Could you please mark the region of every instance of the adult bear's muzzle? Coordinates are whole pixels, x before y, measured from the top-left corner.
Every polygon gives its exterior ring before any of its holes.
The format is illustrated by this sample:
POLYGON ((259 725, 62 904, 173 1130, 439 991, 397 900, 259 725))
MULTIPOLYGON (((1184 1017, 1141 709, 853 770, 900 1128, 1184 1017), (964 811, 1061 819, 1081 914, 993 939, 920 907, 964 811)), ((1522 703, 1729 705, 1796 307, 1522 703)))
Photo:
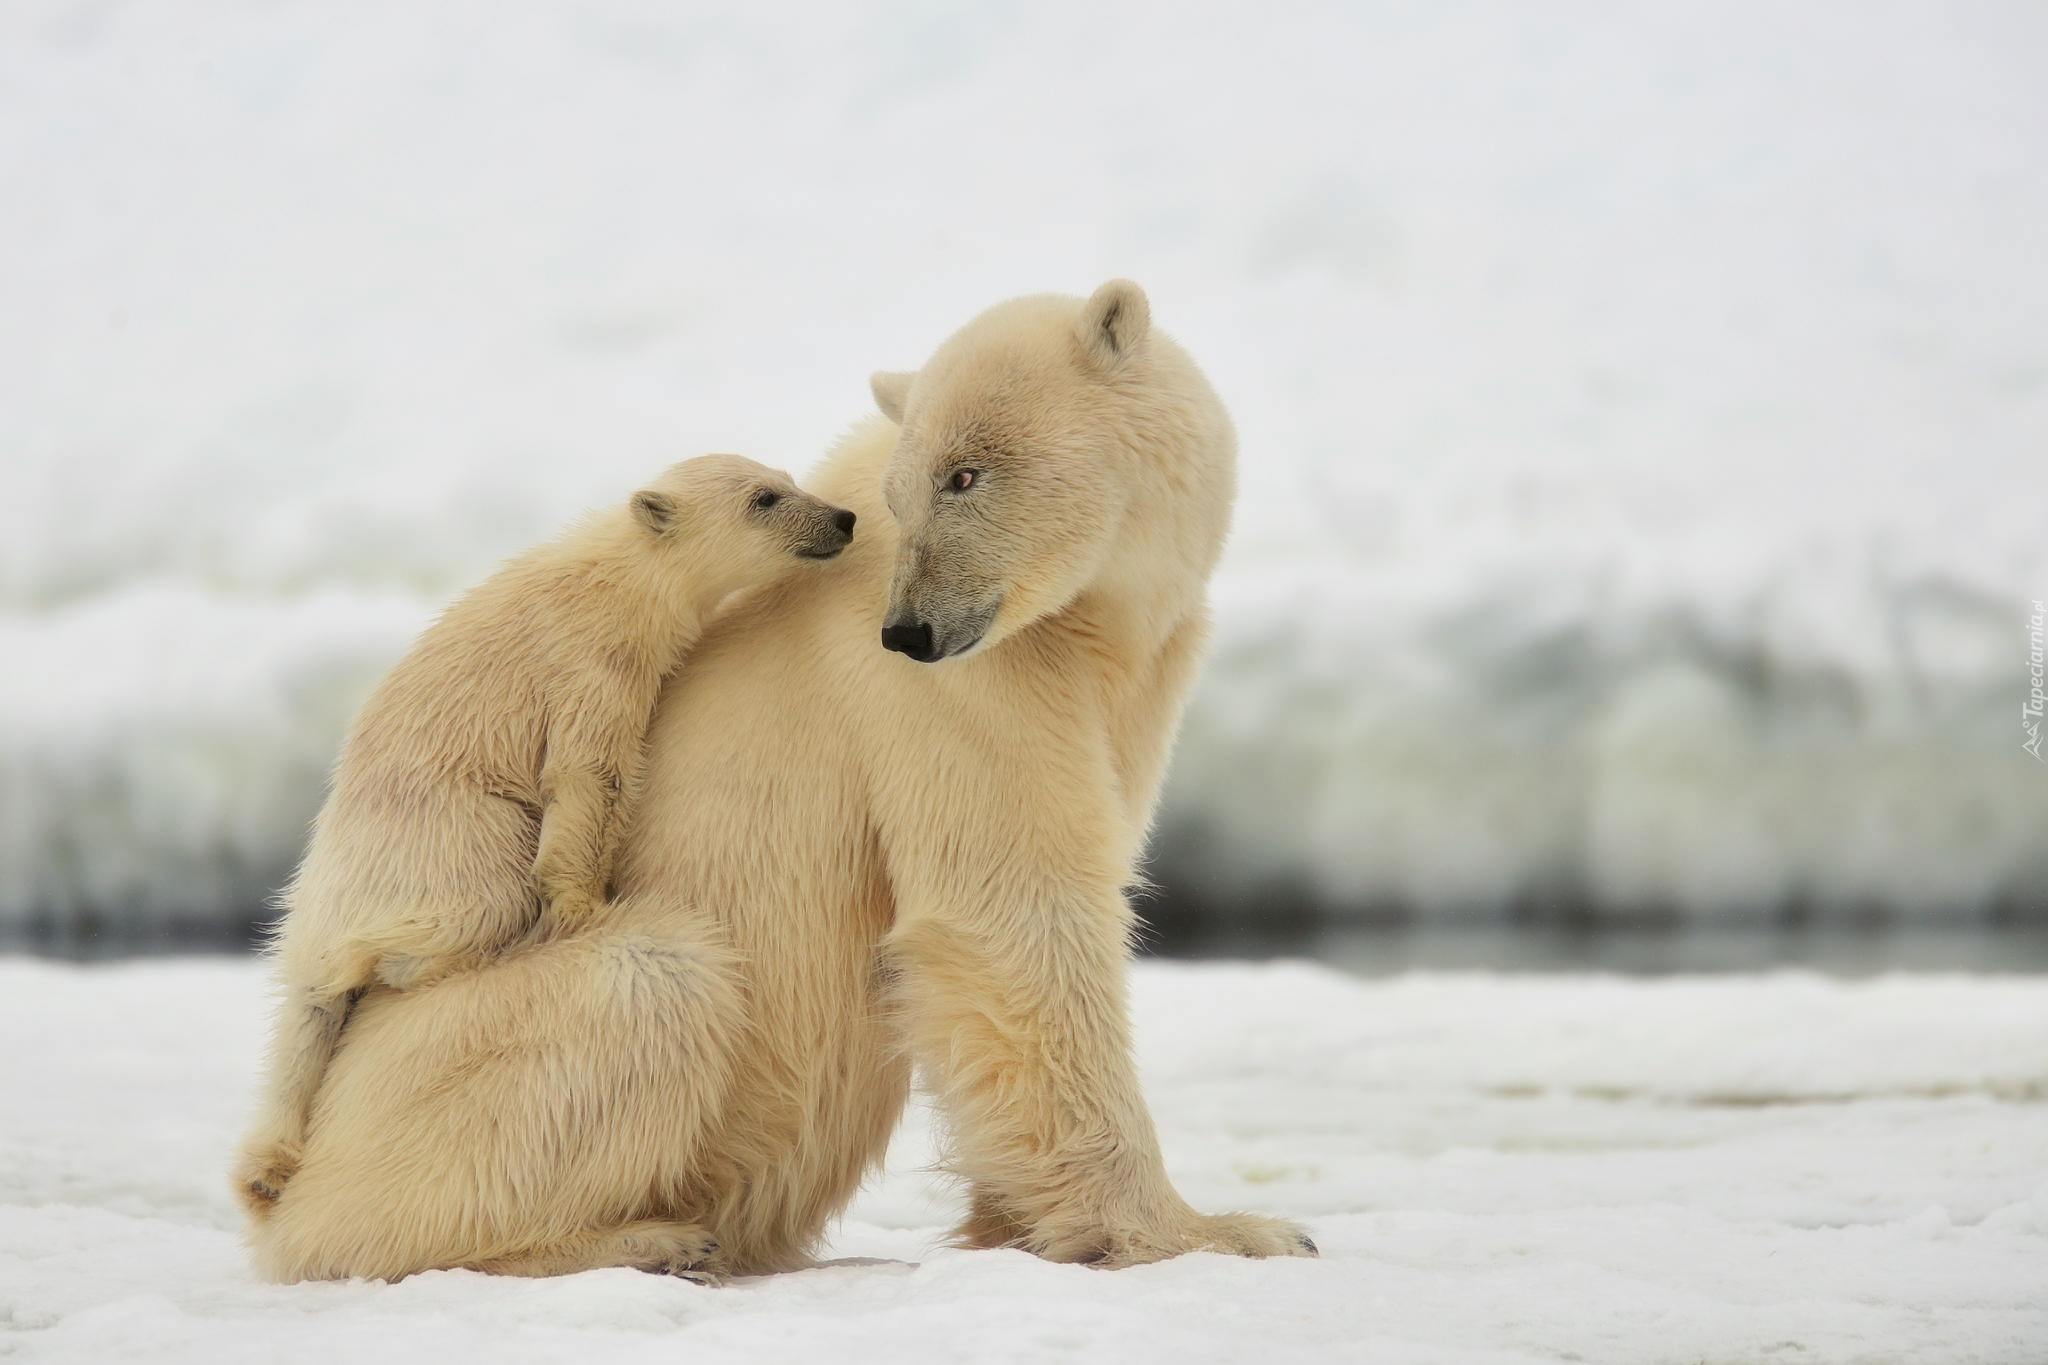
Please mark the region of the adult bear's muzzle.
POLYGON ((901 653, 914 660, 927 663, 936 661, 940 656, 934 647, 933 632, 928 624, 907 619, 885 624, 881 630, 881 643, 885 649, 901 653))

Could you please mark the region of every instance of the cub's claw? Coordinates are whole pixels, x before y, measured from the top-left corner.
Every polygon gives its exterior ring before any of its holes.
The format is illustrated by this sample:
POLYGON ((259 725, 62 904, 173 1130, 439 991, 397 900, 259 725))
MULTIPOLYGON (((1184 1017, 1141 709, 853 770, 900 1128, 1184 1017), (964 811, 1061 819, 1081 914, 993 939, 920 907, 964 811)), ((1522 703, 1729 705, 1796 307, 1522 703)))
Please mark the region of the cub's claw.
POLYGON ((268 1216, 281 1196, 284 1186, 297 1171, 299 1163, 297 1153, 281 1147, 274 1147, 245 1155, 234 1172, 233 1187, 237 1199, 251 1217, 260 1219, 268 1216))

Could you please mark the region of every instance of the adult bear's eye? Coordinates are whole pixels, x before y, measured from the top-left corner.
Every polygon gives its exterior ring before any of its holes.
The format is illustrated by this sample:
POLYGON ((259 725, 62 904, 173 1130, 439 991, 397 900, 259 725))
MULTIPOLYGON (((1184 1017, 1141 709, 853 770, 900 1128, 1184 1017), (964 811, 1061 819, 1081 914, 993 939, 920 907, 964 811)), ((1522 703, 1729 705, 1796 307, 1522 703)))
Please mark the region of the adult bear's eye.
POLYGON ((773 507, 780 499, 780 494, 770 489, 761 489, 753 499, 753 506, 758 509, 765 510, 773 507))
POLYGON ((954 471, 949 478, 949 486, 956 491, 964 491, 970 488, 978 477, 980 471, 970 468, 962 468, 954 471))

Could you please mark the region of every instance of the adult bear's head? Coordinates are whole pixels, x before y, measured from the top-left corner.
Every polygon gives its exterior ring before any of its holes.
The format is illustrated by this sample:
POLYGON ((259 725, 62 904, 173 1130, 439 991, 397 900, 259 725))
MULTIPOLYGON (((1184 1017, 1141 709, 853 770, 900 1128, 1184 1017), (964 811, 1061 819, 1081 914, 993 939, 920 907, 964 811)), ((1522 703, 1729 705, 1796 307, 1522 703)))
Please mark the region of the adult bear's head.
POLYGON ((1140 612, 1172 614, 1200 590, 1222 541, 1233 488, 1234 437, 1220 403, 1184 351, 1151 327, 1147 299, 1135 284, 1118 279, 1088 297, 1032 296, 997 305, 962 328, 917 372, 878 372, 871 381, 876 402, 902 428, 882 489, 899 528, 899 546, 881 638, 885 647, 931 663, 990 645, 1068 604, 1092 587, 1114 585, 1140 612))

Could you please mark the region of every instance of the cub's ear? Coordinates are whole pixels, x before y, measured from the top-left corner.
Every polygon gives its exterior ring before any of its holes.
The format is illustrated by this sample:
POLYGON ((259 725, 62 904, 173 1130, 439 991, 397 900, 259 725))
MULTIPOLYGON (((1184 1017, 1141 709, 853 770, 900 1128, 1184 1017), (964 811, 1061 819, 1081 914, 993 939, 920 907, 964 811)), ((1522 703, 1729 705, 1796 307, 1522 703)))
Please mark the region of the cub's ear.
POLYGON ((636 492, 630 500, 631 510, 637 520, 656 535, 665 535, 675 528, 678 510, 675 500, 668 494, 649 489, 636 492))
POLYGON ((1143 291, 1134 283, 1122 279, 1110 281, 1099 288, 1084 305, 1078 325, 1078 337, 1085 353, 1099 366, 1110 368, 1122 363, 1141 346, 1149 330, 1149 304, 1143 291))
POLYGON ((916 376, 914 372, 898 372, 880 371, 873 374, 870 379, 871 391, 880 411, 893 422, 901 424, 908 391, 916 376))

